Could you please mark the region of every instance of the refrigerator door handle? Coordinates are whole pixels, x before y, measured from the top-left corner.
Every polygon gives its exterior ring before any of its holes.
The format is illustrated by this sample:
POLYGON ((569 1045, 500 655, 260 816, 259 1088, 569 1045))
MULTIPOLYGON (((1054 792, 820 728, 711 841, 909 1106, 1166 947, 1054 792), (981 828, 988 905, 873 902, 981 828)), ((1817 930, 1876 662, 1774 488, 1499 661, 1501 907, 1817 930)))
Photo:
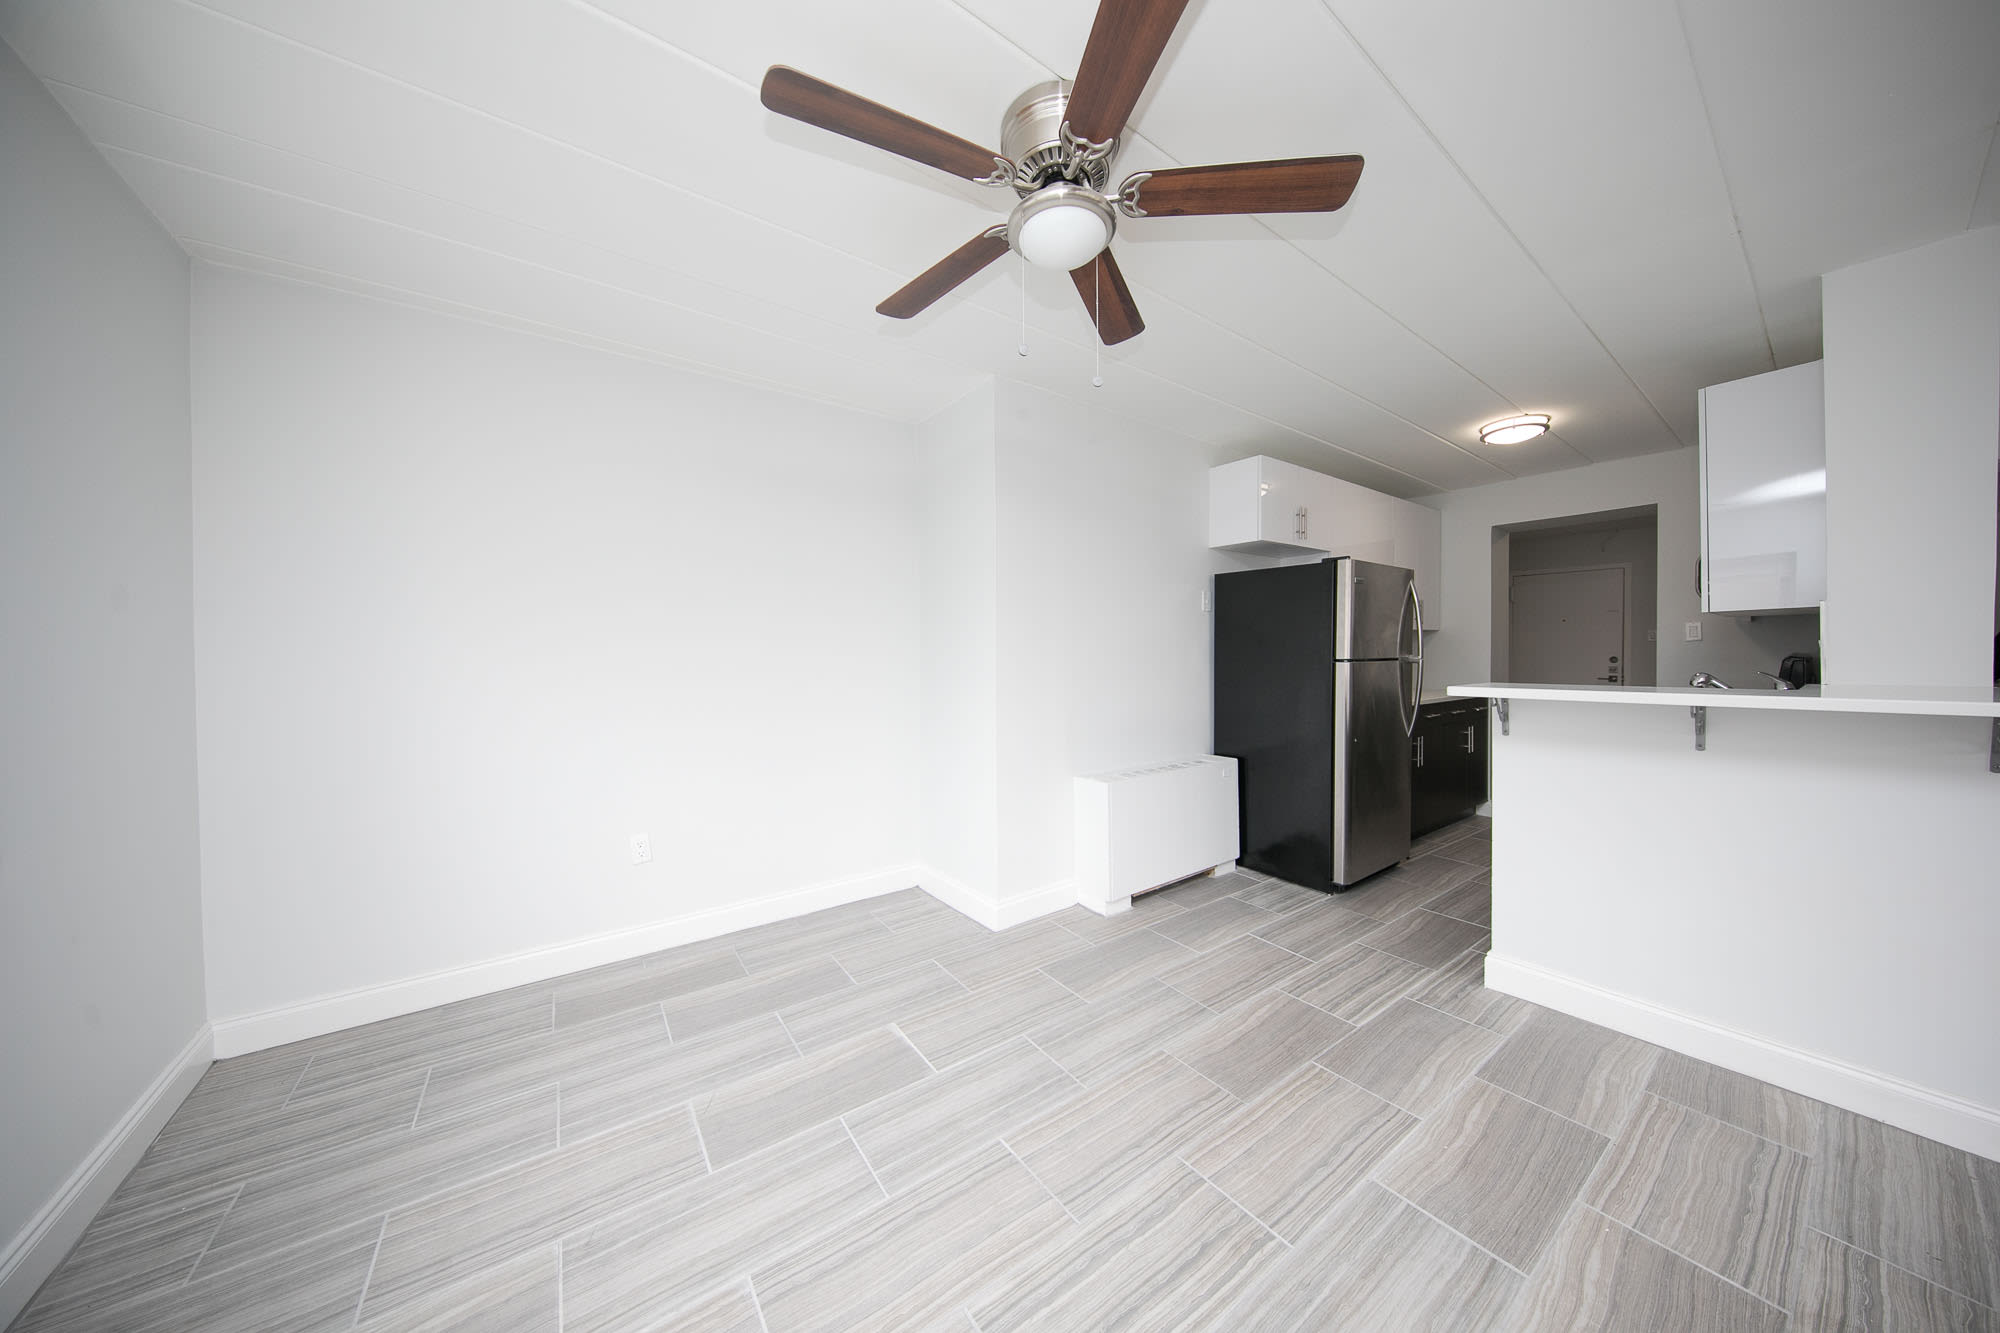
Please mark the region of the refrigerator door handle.
POLYGON ((1421 704, 1423 677, 1423 652, 1421 605, 1413 579, 1407 587, 1410 622, 1415 626, 1415 688, 1407 706, 1406 735, 1413 735, 1421 704))

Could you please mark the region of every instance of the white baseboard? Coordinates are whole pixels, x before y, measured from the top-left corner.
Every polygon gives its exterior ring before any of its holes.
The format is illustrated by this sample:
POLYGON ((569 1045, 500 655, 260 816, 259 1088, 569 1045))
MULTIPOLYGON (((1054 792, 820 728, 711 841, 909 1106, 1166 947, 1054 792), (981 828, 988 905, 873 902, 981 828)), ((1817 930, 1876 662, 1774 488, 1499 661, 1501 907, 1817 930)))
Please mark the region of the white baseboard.
POLYGON ((214 1025, 215 1056, 226 1058, 515 987, 776 921, 905 889, 920 882, 917 866, 897 866, 484 962, 321 997, 289 1006, 218 1020, 214 1025))
POLYGON ((2000 1160, 2000 1109, 1982 1105, 1625 995, 1525 962, 1489 953, 1485 965, 1486 986, 1828 1103, 1990 1159, 2000 1160))
POLYGON ((997 901, 948 875, 929 866, 919 866, 917 870, 917 884, 940 901, 993 930, 1001 930, 1078 904, 1078 888, 1074 880, 1059 881, 1022 895, 997 901))
POLYGON ((212 1030, 205 1023, 178 1055, 174 1057, 90 1153, 0 1253, 0 1328, 10 1323, 78 1241, 89 1224, 205 1072, 213 1059, 212 1030))
POLYGON ((994 929, 1003 929, 1029 921, 1078 904, 1079 900, 1078 886, 1074 880, 1063 880, 1049 884, 1025 894, 1003 900, 997 905, 994 929))

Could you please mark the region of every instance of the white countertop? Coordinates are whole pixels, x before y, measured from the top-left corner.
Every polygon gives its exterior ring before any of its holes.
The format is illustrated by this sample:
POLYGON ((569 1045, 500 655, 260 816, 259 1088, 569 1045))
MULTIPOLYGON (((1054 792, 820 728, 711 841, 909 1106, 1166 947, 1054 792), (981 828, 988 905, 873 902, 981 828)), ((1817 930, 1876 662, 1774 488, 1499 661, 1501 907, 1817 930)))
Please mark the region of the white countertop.
POLYGON ((2000 717, 2000 688, 1810 686, 1794 691, 1749 688, 1725 690, 1679 686, 1542 685, 1486 682, 1451 686, 1444 692, 1450 696, 1564 702, 1764 709, 1800 711, 1982 717, 2000 717))

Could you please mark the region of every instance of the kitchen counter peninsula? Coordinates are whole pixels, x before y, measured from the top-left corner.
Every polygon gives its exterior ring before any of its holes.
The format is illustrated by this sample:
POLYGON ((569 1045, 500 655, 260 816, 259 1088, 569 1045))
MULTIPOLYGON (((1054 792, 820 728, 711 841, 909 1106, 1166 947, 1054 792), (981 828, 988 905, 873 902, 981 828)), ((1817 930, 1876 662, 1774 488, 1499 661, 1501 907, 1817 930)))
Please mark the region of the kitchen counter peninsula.
POLYGON ((1477 683, 1449 686, 1451 696, 1494 699, 1508 724, 1491 728, 1493 937, 1485 974, 1490 987, 2000 1160, 2000 1049, 1990 1025, 2000 1006, 2000 775, 1991 770, 2000 694, 1990 689, 1701 689, 1477 683))

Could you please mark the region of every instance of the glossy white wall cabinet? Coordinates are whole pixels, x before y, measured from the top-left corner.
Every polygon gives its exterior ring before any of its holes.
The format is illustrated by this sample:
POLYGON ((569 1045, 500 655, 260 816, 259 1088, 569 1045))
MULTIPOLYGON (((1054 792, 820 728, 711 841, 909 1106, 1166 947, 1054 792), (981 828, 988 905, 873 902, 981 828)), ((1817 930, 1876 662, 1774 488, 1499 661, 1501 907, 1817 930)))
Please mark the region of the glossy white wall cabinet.
POLYGON ((1738 613, 1816 609, 1826 598, 1826 470, 1823 363, 1817 361, 1703 389, 1700 395, 1700 451, 1703 525, 1702 608, 1709 613, 1738 613))
POLYGON ((1324 554, 1351 556, 1414 570, 1425 630, 1435 630, 1441 625, 1441 516, 1438 511, 1266 456, 1255 456, 1210 469, 1210 547, 1255 555, 1290 557, 1324 554))

